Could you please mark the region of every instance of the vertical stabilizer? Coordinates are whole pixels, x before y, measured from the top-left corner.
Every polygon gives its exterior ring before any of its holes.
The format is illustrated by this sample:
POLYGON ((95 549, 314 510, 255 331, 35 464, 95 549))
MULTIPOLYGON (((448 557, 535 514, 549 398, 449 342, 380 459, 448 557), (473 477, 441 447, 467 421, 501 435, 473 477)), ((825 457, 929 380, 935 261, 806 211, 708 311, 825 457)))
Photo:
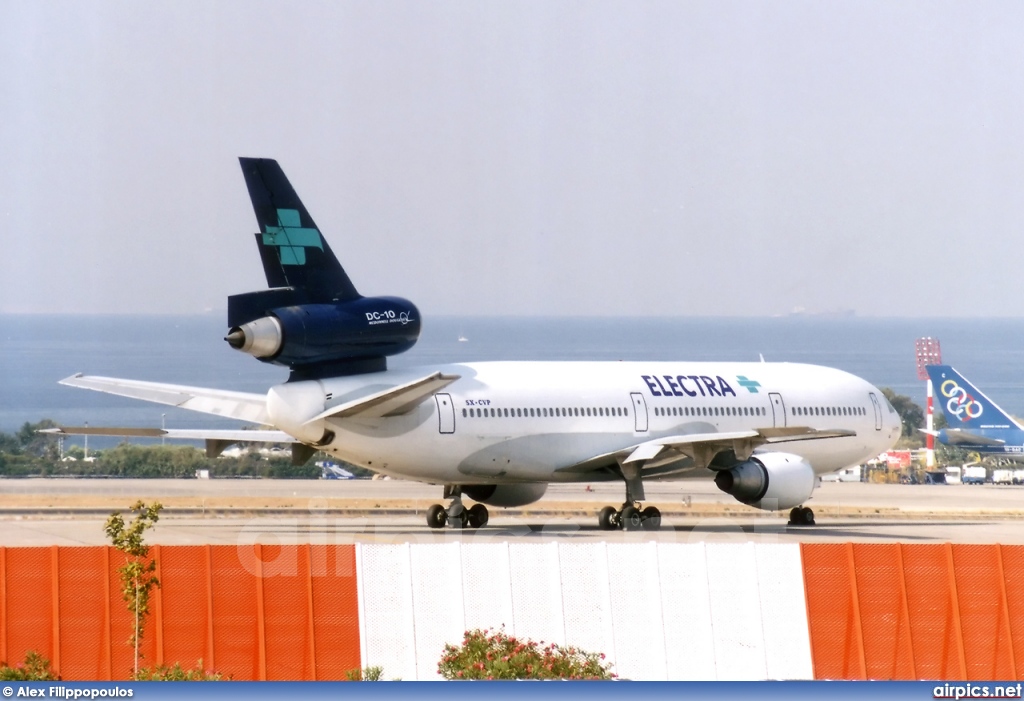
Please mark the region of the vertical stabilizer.
POLYGON ((268 284, 272 288, 292 287, 310 302, 346 301, 356 299, 360 296, 275 159, 241 157, 240 162, 260 230, 256 237, 268 284))
POLYGON ((953 368, 945 365, 930 365, 925 368, 933 384, 938 403, 945 415, 950 428, 1024 428, 953 368))

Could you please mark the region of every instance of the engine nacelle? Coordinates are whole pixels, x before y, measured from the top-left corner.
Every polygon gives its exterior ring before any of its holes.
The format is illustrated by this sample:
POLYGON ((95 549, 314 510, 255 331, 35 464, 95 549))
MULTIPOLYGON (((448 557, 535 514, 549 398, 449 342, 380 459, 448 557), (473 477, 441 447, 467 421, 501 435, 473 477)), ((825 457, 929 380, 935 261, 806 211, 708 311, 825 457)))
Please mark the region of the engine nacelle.
POLYGON ((722 490, 742 503, 762 509, 774 511, 788 509, 802 504, 810 497, 817 484, 818 478, 811 465, 800 456, 784 453, 764 453, 758 454, 728 470, 722 470, 715 476, 715 484, 722 490))
POLYGON ((476 501, 492 506, 507 507, 523 506, 537 501, 543 497, 548 487, 547 483, 526 483, 522 484, 480 485, 463 485, 462 494, 476 501))
POLYGON ((264 361, 293 368, 385 357, 406 351, 416 343, 421 329, 420 315, 416 307, 407 300, 390 297, 378 297, 323 304, 299 304, 271 309, 265 316, 234 326, 224 339, 233 347, 264 361))

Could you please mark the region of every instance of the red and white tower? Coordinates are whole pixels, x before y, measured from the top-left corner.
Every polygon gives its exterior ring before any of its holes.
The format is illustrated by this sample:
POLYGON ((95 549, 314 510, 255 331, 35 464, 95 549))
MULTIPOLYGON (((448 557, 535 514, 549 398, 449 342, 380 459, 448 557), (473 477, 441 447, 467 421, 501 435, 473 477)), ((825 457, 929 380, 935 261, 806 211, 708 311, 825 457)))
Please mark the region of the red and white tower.
POLYGON ((929 432, 926 437, 926 464, 929 469, 933 468, 935 464, 934 451, 934 437, 930 432, 934 430, 933 425, 933 385, 925 369, 927 365, 941 364, 941 350, 939 340, 930 337, 918 338, 915 343, 917 371, 918 379, 926 381, 926 396, 927 400, 926 413, 926 428, 929 432))

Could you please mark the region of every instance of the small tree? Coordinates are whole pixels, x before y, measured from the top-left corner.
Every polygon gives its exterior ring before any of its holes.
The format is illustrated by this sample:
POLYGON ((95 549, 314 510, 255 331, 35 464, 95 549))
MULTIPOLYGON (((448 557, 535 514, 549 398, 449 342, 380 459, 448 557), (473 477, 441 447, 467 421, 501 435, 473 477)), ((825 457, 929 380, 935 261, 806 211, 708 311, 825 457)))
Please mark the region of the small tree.
POLYGON ((121 577, 123 597, 134 617, 133 631, 127 642, 134 647, 134 676, 139 673, 139 645, 144 633, 145 620, 149 612, 149 598, 152 588, 160 585, 155 573, 156 562, 147 559, 149 548, 143 541, 143 533, 158 521, 162 506, 158 501, 149 506, 140 500, 129 508, 137 515, 127 528, 121 513, 114 513, 107 519, 104 529, 113 546, 125 555, 125 563, 117 569, 121 577))
POLYGON ((902 426, 901 436, 911 444, 916 445, 923 445, 923 435, 917 429, 923 426, 925 418, 924 410, 909 397, 895 393, 892 389, 886 387, 880 389, 900 417, 902 426))
POLYGON ((574 647, 564 647, 553 644, 546 645, 528 639, 522 640, 506 635, 503 629, 493 632, 477 629, 465 632, 461 645, 446 644, 443 655, 438 665, 438 673, 447 680, 548 679, 598 680, 614 679, 616 675, 611 672, 611 664, 604 663, 605 654, 587 652, 574 647))

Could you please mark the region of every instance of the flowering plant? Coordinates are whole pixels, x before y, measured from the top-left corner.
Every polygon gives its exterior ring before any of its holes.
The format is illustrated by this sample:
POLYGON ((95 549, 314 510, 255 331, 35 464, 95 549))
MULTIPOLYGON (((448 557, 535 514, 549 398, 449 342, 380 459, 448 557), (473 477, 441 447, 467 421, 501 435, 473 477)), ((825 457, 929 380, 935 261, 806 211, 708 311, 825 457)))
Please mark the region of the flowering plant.
POLYGON ((466 631, 461 645, 446 644, 443 655, 438 665, 438 673, 447 680, 547 679, 600 680, 614 679, 616 675, 610 672, 611 664, 604 664, 605 654, 587 652, 574 647, 567 647, 508 636, 502 628, 493 632, 489 629, 466 631))
POLYGON ((59 679, 51 669, 49 660, 34 651, 27 651, 24 663, 20 663, 10 666, 0 661, 0 681, 46 681, 59 679))

